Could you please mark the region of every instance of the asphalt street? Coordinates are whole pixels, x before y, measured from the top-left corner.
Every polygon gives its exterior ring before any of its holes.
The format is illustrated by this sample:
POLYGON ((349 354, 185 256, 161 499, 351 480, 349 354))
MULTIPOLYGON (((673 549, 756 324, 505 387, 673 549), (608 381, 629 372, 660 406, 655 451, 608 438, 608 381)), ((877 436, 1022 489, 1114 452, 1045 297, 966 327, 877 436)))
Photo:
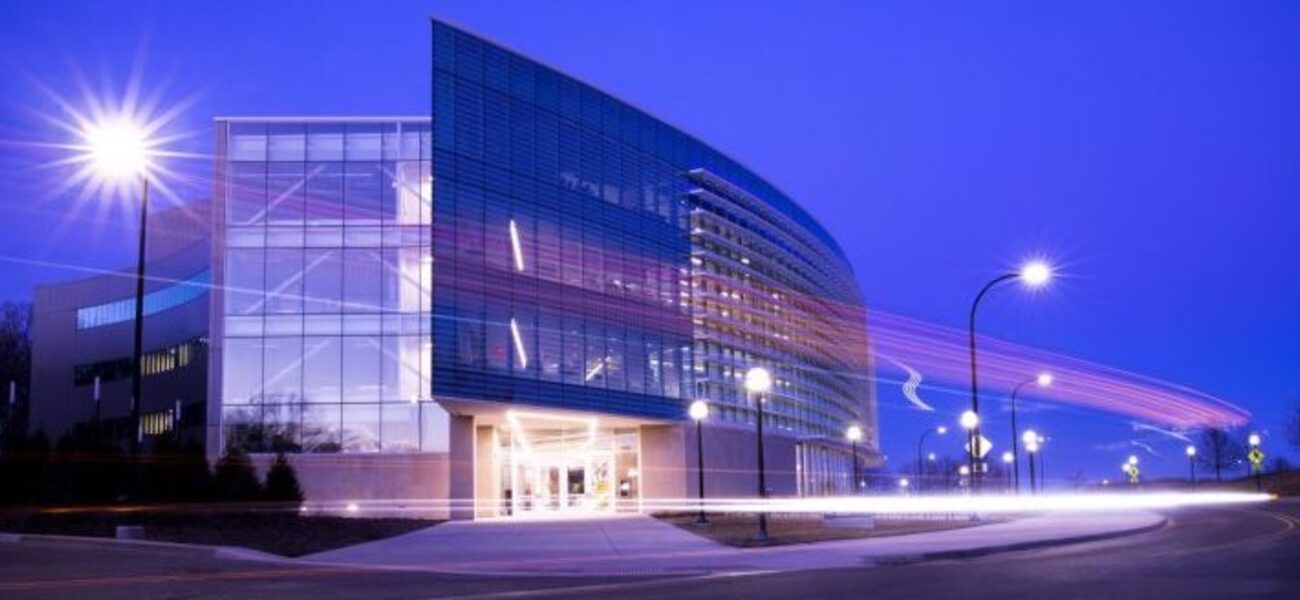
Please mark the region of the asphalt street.
POLYGON ((296 598, 413 598, 458 597, 507 598, 533 597, 695 598, 1035 598, 1177 599, 1206 598, 1300 598, 1300 502, 1280 502, 1245 508, 1184 509, 1167 513, 1170 523, 1157 531, 1105 541, 955 560, 806 572, 654 578, 534 578, 452 576, 413 571, 311 567, 215 559, 194 553, 39 542, 0 545, 0 598, 296 598))

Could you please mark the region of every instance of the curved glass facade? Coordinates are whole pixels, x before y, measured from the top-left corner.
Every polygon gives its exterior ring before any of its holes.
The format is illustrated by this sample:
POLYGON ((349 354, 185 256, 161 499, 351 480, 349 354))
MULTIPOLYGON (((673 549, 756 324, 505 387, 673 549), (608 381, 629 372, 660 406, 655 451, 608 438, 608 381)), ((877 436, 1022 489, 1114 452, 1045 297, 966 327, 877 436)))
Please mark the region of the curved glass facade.
POLYGON ((722 418, 740 424, 753 422, 753 405, 740 384, 744 369, 759 363, 777 376, 767 414, 772 427, 800 435, 839 439, 849 423, 861 423, 875 441, 874 395, 867 375, 865 319, 856 281, 840 249, 820 225, 777 189, 731 159, 686 134, 584 83, 446 24, 433 21, 434 328, 433 395, 671 419, 683 419, 687 401, 700 397, 715 403, 722 418))

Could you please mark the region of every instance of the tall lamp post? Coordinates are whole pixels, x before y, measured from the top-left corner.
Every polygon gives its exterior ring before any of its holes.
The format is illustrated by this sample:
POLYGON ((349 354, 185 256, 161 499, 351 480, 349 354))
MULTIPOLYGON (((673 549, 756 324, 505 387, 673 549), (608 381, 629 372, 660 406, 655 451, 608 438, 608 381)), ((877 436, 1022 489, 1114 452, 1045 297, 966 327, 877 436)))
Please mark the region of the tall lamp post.
MULTIPOLYGON (((969 339, 971 398, 971 411, 978 415, 979 411, 976 339, 976 319, 978 306, 985 295, 998 284, 1018 278, 1028 287, 1038 287, 1047 283, 1052 278, 1052 270, 1047 264, 1039 261, 1033 261, 1024 265, 1019 272, 1006 273, 991 280, 979 291, 971 305, 969 313, 969 339)), ((971 435, 970 467, 972 472, 972 485, 978 480, 975 468, 975 456, 980 454, 978 447, 980 436, 977 424, 971 435)))
POLYGON ((1251 433, 1248 438, 1248 442, 1250 447, 1249 460, 1250 464, 1255 476, 1256 489, 1257 493, 1262 491, 1262 469, 1263 455, 1260 449, 1261 441, 1260 435, 1256 433, 1251 433))
POLYGON ((971 493, 974 494, 974 483, 976 479, 976 460, 979 453, 979 448, 977 448, 979 417, 976 411, 969 410, 964 412, 960 415, 959 422, 960 426, 966 431, 968 442, 967 450, 968 460, 968 470, 970 474, 970 478, 968 487, 971 493))
POLYGON ((862 438, 862 429, 857 425, 851 425, 846 432, 846 438, 851 442, 853 466, 853 495, 859 494, 862 486, 859 467, 858 454, 858 444, 862 438))
MULTIPOLYGON (((762 367, 752 367, 746 372, 744 382, 746 390, 755 396, 755 402, 757 414, 757 452, 758 490, 760 501, 767 499, 767 491, 765 478, 764 429, 764 394, 770 390, 772 385, 772 378, 770 372, 762 367)), ((767 515, 764 509, 759 511, 759 530, 756 541, 765 542, 769 541, 767 522, 767 515)))
POLYGON ((708 523, 705 511, 705 479, 704 474, 705 464, 703 454, 702 424, 709 414, 708 404, 702 400, 696 400, 689 406, 689 417, 696 422, 697 442, 697 482, 699 506, 699 512, 696 523, 702 525, 708 523))
POLYGON ((1037 433, 1032 430, 1026 430, 1023 435, 1023 440, 1027 454, 1029 467, 1030 487, 1031 494, 1037 494, 1037 489, 1034 457, 1039 450, 1039 438, 1037 433))
MULTIPOLYGON (((1019 434, 1017 426, 1017 417, 1016 400, 1019 393, 1025 386, 1035 383, 1041 387, 1049 387, 1054 379, 1050 373, 1042 372, 1034 378, 1023 381, 1014 387, 1010 397, 1012 454, 1013 458, 1019 458, 1019 434)), ((1014 492, 1019 495, 1020 487, 1020 474, 1019 461, 1014 461, 1014 492)))
POLYGON ((1189 480, 1192 490, 1195 491, 1197 484, 1195 470, 1195 457, 1197 452, 1196 447, 1192 445, 1188 445, 1186 448, 1186 454, 1188 458, 1189 466, 1189 480))
POLYGON ((920 436, 917 447, 917 471, 916 478, 918 491, 924 490, 927 486, 925 476, 925 464, 922 459, 923 457, 923 443, 930 433, 936 433, 939 435, 945 435, 948 430, 946 426, 941 425, 932 429, 926 429, 920 436))
POLYGON ((1038 450, 1036 453, 1038 464, 1038 485, 1039 493, 1044 492, 1047 479, 1045 467, 1045 453, 1043 450, 1047 439, 1040 435, 1036 439, 1038 450))
POLYGON ((154 142, 148 138, 148 131, 124 118, 87 125, 81 133, 85 161, 92 163, 93 167, 104 180, 138 179, 140 186, 140 215, 135 285, 133 353, 132 357, 131 388, 129 453, 134 458, 138 453, 142 434, 140 426, 145 270, 150 171, 154 142))

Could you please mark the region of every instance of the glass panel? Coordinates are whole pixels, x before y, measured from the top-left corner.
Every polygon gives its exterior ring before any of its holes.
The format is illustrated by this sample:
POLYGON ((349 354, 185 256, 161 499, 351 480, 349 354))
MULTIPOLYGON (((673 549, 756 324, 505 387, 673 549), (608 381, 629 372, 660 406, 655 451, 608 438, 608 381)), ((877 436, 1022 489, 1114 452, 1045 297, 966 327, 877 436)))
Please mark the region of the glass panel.
POLYGON ((260 123, 247 123, 235 122, 230 124, 228 155, 229 159, 235 161, 265 161, 267 141, 265 125, 260 123))
POLYGON ((305 126, 301 124, 283 123, 271 123, 269 127, 269 143, 268 158, 272 161, 279 161, 302 162, 305 158, 306 149, 305 126))
POLYGON ((345 218, 351 223, 379 223, 383 214, 383 194, 380 186, 385 180, 380 163, 376 162, 346 163, 344 176, 345 202, 346 207, 345 218))
POLYGON ((370 336, 343 337, 341 362, 342 368, 343 402, 378 402, 380 398, 381 377, 380 370, 380 347, 378 338, 370 336))
POLYGON ((340 224, 343 218, 343 179, 344 173, 342 163, 307 163, 306 168, 305 218, 308 225, 340 224))
POLYGON ((241 450, 246 452, 259 451, 262 445, 261 417, 262 407, 238 406, 223 406, 222 413, 223 442, 226 448, 241 450))
POLYGON ((369 249, 344 249, 344 266, 345 277, 344 284, 344 312, 358 313, 377 312, 382 304, 381 291, 382 269, 379 252, 369 249))
POLYGON ((288 225, 302 225, 304 216, 304 202, 306 183, 304 164, 299 162, 284 162, 268 164, 268 190, 267 194, 268 220, 271 224, 288 225))
POLYGON ((352 123, 347 126, 347 133, 345 143, 346 158, 348 161, 377 160, 381 158, 381 126, 377 123, 352 123))
POLYGON ((302 338, 294 337, 290 338, 265 338, 264 392, 267 403, 279 403, 300 402, 302 393, 302 338))
POLYGON ((224 292, 226 314, 232 315, 259 314, 263 312, 263 287, 264 251, 260 249, 229 249, 227 253, 225 273, 226 285, 224 292))
POLYGON ((337 403, 341 401, 342 339, 335 337, 305 337, 303 344, 304 351, 303 382, 303 401, 311 403, 337 403))
POLYGON ((332 453, 342 451, 341 438, 342 407, 338 404, 326 405, 304 405, 302 416, 301 443, 305 452, 324 453, 332 453))
POLYGON ((343 258, 341 250, 327 249, 325 250, 308 250, 304 252, 304 282, 303 289, 304 301, 303 310, 308 313, 336 313, 340 311, 343 299, 343 258))
POLYGON ((231 163, 226 199, 227 219, 229 226, 246 226, 263 223, 265 217, 267 174, 265 163, 231 163))
POLYGON ((281 314, 297 314, 302 312, 303 278, 303 251, 295 249, 272 249, 266 251, 266 312, 281 314))
POLYGON ((307 159, 315 161, 336 161, 343 160, 343 148, 344 142, 343 125, 335 123, 313 123, 308 125, 307 150, 307 159))
POLYGON ((262 370, 263 362, 263 341, 259 339, 226 339, 223 350, 222 377, 223 405, 247 404, 261 401, 262 370))
POLYGON ((382 421, 382 448, 384 452, 415 452, 419 450, 419 432, 420 414, 429 402, 402 402, 398 403, 385 404, 381 409, 382 421))
POLYGON ((343 452, 377 452, 380 448, 380 416, 379 405, 375 404, 363 405, 352 405, 344 404, 343 409, 343 452))

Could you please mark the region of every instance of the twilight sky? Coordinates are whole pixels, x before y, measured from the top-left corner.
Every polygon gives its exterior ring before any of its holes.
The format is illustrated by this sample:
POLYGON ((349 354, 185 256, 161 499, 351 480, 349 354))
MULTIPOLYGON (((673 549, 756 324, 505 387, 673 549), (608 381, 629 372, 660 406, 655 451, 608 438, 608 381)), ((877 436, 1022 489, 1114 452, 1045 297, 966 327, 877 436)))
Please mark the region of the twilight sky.
MULTIPOLYGON (((428 14, 437 15, 603 88, 729 153, 792 195, 842 241, 871 308, 962 328, 971 297, 986 280, 1032 255, 1052 258, 1064 277, 1047 293, 1028 295, 1010 286, 989 297, 981 312, 983 333, 1172 381, 1225 399, 1252 412, 1272 456, 1285 447, 1284 413, 1300 401, 1300 5, 1291 1, 1006 3, 670 1, 129 2, 62 1, 6 3, 0 27, 0 299, 29 299, 33 284, 76 276, 75 268, 117 268, 131 261, 135 227, 124 211, 73 212, 75 193, 49 194, 64 171, 35 168, 59 155, 28 143, 69 141, 40 117, 57 111, 36 82, 70 98, 80 98, 79 81, 113 96, 137 67, 163 102, 194 101, 170 130, 187 134, 176 146, 197 156, 176 166, 203 181, 211 148, 211 118, 220 115, 427 115, 430 99, 428 14)), ((1134 429, 1126 418, 1039 403, 1022 420, 1049 434, 1048 476, 1119 477, 1118 463, 1130 453, 1141 453, 1148 473, 1181 475, 1183 441, 1134 429)), ((938 413, 912 409, 893 382, 880 386, 882 443, 895 468, 910 460, 921 428, 955 420, 967 392, 921 389, 938 413)), ((956 440, 939 438, 927 449, 956 455, 956 440)), ((196 183, 185 197, 208 193, 196 183)))

